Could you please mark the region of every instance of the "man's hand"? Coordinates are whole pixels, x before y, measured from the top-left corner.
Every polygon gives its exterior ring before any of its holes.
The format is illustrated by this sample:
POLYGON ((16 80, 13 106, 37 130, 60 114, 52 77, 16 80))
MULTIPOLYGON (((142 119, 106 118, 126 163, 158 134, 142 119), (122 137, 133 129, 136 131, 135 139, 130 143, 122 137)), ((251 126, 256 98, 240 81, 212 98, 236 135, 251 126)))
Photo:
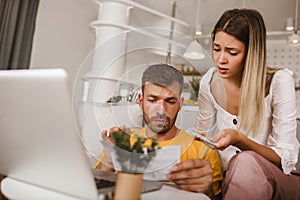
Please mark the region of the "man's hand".
MULTIPOLYGON (((110 150, 103 148, 103 154, 104 154, 100 164, 97 167, 97 169, 100 169, 106 171, 114 172, 116 170, 114 170, 112 161, 111 154, 110 150)), ((108 130, 103 130, 101 133, 103 142, 104 141, 109 142, 113 144, 114 142, 113 138, 111 136, 112 133, 118 131, 125 131, 130 132, 130 129, 124 126, 120 126, 122 127, 113 127, 108 130)))
POLYGON ((113 144, 113 138, 112 140, 111 135, 113 132, 120 131, 125 131, 129 133, 131 132, 130 128, 127 128, 127 127, 123 125, 124 126, 117 127, 113 127, 108 130, 103 130, 101 134, 102 134, 102 139, 105 141, 112 142, 113 144))
POLYGON ((208 193, 210 187, 212 183, 213 175, 213 171, 210 164, 208 160, 202 159, 191 159, 177 164, 173 167, 171 172, 167 176, 169 180, 175 183, 176 187, 180 188, 181 189, 189 191, 198 192, 208 193))

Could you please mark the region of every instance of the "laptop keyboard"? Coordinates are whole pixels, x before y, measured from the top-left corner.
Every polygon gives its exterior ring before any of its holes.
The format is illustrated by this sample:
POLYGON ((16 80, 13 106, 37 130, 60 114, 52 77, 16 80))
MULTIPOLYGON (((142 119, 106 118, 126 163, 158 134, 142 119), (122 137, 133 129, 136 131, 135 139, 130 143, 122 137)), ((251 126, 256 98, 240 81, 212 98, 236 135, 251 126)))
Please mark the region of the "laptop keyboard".
POLYGON ((103 195, 104 199, 105 200, 113 200, 114 198, 114 189, 113 187, 115 186, 115 182, 113 181, 111 181, 99 178, 94 178, 95 180, 96 186, 99 192, 103 195))
POLYGON ((115 184, 115 182, 107 180, 95 178, 96 185, 98 189, 102 188, 113 187, 115 184))

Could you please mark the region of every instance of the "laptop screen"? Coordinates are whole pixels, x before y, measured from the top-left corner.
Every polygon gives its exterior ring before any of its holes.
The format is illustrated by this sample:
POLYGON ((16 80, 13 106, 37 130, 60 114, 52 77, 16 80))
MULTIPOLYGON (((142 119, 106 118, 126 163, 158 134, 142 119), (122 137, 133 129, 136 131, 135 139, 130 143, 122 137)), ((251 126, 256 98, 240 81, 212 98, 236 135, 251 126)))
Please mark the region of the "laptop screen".
POLYGON ((73 117, 72 106, 71 91, 69 85, 67 73, 61 69, 35 69, 33 70, 18 70, 0 71, 0 94, 1 98, 0 105, 0 132, 1 136, 0 143, 0 173, 21 181, 66 194, 82 198, 91 199, 95 199, 98 194, 94 180, 93 175, 79 139, 73 117))

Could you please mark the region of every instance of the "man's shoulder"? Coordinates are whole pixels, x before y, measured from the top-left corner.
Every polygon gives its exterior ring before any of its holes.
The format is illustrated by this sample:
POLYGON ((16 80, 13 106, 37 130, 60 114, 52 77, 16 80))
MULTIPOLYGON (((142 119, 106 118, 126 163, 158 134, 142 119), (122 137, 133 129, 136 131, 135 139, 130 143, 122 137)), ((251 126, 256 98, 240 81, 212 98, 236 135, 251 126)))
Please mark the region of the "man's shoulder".
POLYGON ((187 131, 183 130, 180 131, 181 137, 189 138, 199 142, 202 142, 198 140, 194 137, 195 136, 190 135, 187 131))
POLYGON ((180 133, 180 137, 186 139, 184 140, 188 140, 192 142, 192 144, 197 145, 202 145, 203 143, 203 142, 197 139, 193 136, 188 133, 184 130, 181 130, 180 133))
POLYGON ((181 129, 179 134, 183 137, 193 138, 193 136, 192 136, 185 131, 186 130, 181 129))

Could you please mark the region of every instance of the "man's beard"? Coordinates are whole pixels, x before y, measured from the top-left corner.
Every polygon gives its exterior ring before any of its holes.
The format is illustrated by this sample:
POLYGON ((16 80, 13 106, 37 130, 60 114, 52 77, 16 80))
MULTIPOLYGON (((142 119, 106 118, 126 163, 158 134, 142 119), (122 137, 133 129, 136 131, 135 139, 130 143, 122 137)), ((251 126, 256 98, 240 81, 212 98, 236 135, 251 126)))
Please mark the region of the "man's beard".
POLYGON ((175 124, 178 112, 176 115, 173 119, 172 119, 164 114, 162 115, 157 115, 153 117, 152 117, 147 121, 145 117, 147 113, 143 112, 143 117, 146 124, 150 129, 153 133, 158 134, 162 134, 160 135, 167 133, 175 124), (156 120, 163 120, 167 123, 165 123, 162 125, 155 126, 151 123, 156 120))

